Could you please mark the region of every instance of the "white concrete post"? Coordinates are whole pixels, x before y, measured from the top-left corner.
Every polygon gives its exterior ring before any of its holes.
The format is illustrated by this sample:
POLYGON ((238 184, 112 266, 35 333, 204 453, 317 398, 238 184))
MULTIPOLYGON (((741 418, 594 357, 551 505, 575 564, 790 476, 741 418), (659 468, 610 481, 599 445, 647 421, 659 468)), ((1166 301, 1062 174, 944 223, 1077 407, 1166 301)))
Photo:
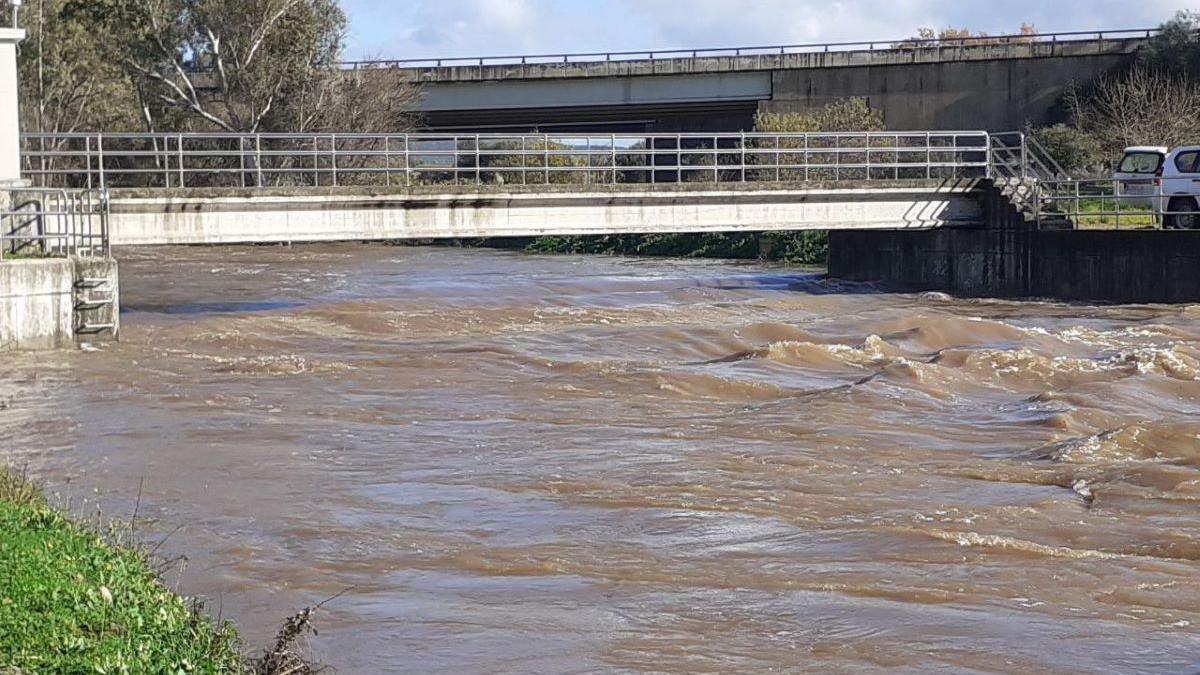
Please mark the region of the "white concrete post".
POLYGON ((18 100, 17 59, 17 45, 25 38, 25 31, 17 28, 0 28, 0 185, 20 183, 21 179, 19 111, 18 100))

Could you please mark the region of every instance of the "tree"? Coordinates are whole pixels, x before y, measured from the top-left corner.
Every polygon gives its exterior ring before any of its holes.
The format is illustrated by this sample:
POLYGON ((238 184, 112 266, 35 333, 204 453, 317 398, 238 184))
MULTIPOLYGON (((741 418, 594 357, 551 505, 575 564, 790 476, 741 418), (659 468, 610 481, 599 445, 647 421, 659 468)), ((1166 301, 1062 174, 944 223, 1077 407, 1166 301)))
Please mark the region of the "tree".
MULTIPOLYGON (((82 0, 27 0, 20 9, 20 25, 27 30, 27 37, 19 46, 18 72, 22 130, 35 133, 70 133, 100 128, 118 131, 131 129, 136 121, 132 85, 114 58, 110 43, 106 41, 89 13, 80 11, 82 0)), ((45 171, 61 160, 52 156, 73 142, 62 138, 36 138, 31 149, 40 152, 29 168, 35 172, 45 171)), ((11 10, 9 6, 0 8, 6 18, 11 10)))
POLYGON ((1124 148, 1133 145, 1171 146, 1193 142, 1200 136, 1200 88, 1200 12, 1182 11, 1160 27, 1160 32, 1139 51, 1137 58, 1083 86, 1072 86, 1062 99, 1069 122, 1029 131, 1069 173, 1080 175, 1107 173, 1124 148))
POLYGON ((1160 31, 1139 53, 1138 64, 1142 68, 1185 75, 1195 80, 1200 80, 1200 11, 1183 10, 1177 13, 1174 18, 1161 26, 1160 31))
POLYGON ((317 131, 329 132, 351 130, 360 133, 393 133, 410 131, 417 127, 419 117, 412 111, 420 96, 420 91, 402 69, 389 66, 359 66, 352 70, 344 71, 338 68, 326 68, 318 71, 317 76, 305 79, 297 91, 293 91, 289 102, 276 108, 276 113, 267 118, 268 127, 299 133, 317 131))
POLYGON ((1095 138, 1108 155, 1115 156, 1125 147, 1136 145, 1158 145, 1173 146, 1196 141, 1200 134, 1200 91, 1187 77, 1138 67, 1121 74, 1106 74, 1097 79, 1086 94, 1074 89, 1066 95, 1074 126, 1095 138))
POLYGON ((200 126, 232 132, 260 132, 266 119, 292 101, 332 81, 328 74, 337 68, 346 20, 335 0, 92 0, 110 33, 121 46, 121 61, 137 82, 145 117, 151 123, 165 112, 177 111, 200 126))
MULTIPOLYGON (((132 88, 119 66, 113 62, 111 49, 86 13, 79 11, 80 0, 27 0, 20 10, 20 24, 27 32, 27 39, 20 44, 18 65, 23 129, 30 132, 65 133, 102 126, 126 130, 129 125, 121 123, 129 117, 132 88)), ((9 9, 0 6, 0 10, 7 18, 9 9)))
POLYGON ((1032 23, 1024 22, 1015 35, 991 37, 987 32, 974 32, 968 28, 947 27, 939 30, 927 27, 918 28, 915 36, 899 43, 894 46, 903 49, 967 44, 974 45, 1023 44, 1037 41, 1038 30, 1032 23))

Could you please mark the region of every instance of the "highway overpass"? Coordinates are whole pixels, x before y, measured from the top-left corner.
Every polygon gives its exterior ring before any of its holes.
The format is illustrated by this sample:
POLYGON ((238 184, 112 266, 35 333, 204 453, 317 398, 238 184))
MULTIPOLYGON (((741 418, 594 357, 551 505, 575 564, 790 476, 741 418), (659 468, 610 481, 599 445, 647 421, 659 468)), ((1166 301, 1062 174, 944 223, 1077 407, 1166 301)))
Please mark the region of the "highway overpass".
POLYGON ((424 88, 418 108, 430 130, 485 131, 749 131, 756 111, 811 111, 839 98, 862 97, 883 112, 888 129, 972 129, 1002 131, 1051 120, 1064 91, 1073 82, 1084 83, 1127 62, 1155 31, 1139 30, 1094 33, 1064 33, 951 40, 847 43, 669 51, 410 60, 345 64, 348 68, 393 67, 424 88))

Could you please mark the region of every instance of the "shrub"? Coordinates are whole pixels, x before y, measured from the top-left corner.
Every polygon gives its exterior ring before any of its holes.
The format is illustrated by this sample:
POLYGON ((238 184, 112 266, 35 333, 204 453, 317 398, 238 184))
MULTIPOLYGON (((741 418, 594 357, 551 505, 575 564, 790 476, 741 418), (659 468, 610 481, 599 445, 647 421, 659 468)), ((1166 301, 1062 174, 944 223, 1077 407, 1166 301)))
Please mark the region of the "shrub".
POLYGON ((1059 123, 1048 127, 1027 129, 1027 133, 1045 149, 1047 153, 1057 161, 1067 173, 1073 176, 1103 175, 1109 167, 1110 158, 1098 140, 1092 135, 1074 126, 1063 123, 1059 123))

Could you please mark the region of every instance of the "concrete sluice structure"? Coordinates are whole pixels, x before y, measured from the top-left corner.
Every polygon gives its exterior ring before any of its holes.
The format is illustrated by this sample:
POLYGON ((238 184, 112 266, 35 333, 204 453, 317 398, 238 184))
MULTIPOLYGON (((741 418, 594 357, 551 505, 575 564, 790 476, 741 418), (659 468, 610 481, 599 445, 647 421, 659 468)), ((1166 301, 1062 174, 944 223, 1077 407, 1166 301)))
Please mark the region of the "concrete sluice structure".
POLYGON ((73 256, 62 258, 21 259, 0 261, 0 351, 66 348, 86 343, 111 341, 119 338, 120 309, 119 298, 118 266, 114 258, 73 256))
POLYGON ((120 330, 119 268, 109 249, 107 194, 99 191, 12 187, 0 190, 0 351, 64 348, 86 343, 117 340, 120 330))

